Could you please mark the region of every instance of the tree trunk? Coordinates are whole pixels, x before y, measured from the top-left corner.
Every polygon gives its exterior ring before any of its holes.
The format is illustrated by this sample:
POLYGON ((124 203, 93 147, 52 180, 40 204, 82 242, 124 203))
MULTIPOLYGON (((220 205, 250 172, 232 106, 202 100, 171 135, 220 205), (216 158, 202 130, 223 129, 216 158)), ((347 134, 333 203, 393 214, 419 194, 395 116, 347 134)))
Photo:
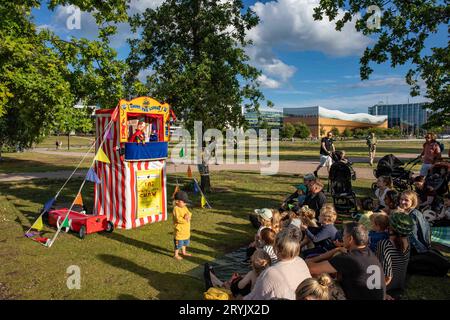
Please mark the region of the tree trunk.
POLYGON ((200 185, 201 188, 203 193, 210 193, 211 191, 211 187, 209 171, 209 165, 204 162, 202 164, 198 164, 198 169, 201 176, 201 180, 200 185))
POLYGON ((70 132, 68 132, 68 140, 67 145, 69 151, 70 149, 70 132))

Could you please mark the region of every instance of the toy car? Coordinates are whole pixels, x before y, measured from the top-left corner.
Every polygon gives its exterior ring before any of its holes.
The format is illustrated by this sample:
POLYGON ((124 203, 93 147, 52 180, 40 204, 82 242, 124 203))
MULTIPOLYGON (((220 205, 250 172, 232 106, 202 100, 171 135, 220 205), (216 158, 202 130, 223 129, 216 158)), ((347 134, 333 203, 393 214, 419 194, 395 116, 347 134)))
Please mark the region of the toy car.
MULTIPOLYGON (((106 216, 97 216, 84 214, 76 211, 71 210, 68 216, 70 230, 78 233, 79 237, 82 239, 88 234, 104 231, 111 233, 114 229, 113 223, 107 220, 106 216)), ((49 211, 48 216, 48 224, 54 226, 59 227, 63 221, 67 214, 68 208, 61 208, 63 209, 53 210, 49 211)))

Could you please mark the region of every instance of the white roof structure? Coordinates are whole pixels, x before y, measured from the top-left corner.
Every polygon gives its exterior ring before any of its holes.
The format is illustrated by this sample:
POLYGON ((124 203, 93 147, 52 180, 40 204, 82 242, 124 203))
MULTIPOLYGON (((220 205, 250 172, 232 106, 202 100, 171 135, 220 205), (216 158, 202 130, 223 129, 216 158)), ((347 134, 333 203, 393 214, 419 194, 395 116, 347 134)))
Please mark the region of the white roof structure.
POLYGON ((385 115, 376 116, 365 113, 358 113, 352 114, 341 112, 342 111, 328 109, 320 106, 312 106, 314 107, 294 108, 284 108, 284 114, 288 116, 298 116, 309 117, 309 116, 340 120, 357 122, 370 124, 377 125, 384 123, 389 118, 385 115))
POLYGON ((336 110, 332 110, 319 106, 319 116, 323 118, 327 118, 334 119, 357 122, 366 123, 377 125, 381 124, 386 121, 388 117, 387 115, 377 116, 371 115, 367 113, 358 113, 352 114, 346 113, 336 110))

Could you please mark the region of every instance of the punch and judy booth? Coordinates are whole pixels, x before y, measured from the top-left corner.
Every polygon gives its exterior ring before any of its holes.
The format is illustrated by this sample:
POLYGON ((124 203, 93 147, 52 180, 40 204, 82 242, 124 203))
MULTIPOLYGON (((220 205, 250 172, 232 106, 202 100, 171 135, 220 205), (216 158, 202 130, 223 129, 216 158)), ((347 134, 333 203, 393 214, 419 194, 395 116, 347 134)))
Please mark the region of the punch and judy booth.
POLYGON ((168 142, 170 138, 170 120, 176 118, 168 104, 162 104, 149 97, 140 97, 130 101, 120 100, 117 108, 113 109, 96 111, 96 132, 97 138, 96 152, 101 147, 110 163, 97 161, 95 169, 97 175, 101 181, 95 184, 94 195, 94 214, 105 215, 116 227, 128 229, 138 227, 145 224, 167 220, 166 165, 166 160, 168 156, 168 142), (137 130, 142 133, 140 142, 129 142, 137 130))

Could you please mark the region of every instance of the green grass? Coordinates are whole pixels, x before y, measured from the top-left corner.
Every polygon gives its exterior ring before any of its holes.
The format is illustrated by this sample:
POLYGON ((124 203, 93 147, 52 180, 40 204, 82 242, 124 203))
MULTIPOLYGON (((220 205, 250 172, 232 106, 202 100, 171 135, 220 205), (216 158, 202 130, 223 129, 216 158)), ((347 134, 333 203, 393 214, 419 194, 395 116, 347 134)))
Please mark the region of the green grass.
MULTIPOLYGON (((44 139, 44 141, 35 146, 38 148, 43 148, 56 149, 55 141, 62 141, 63 143, 61 151, 62 150, 67 150, 67 146, 68 142, 67 136, 49 136, 44 139)), ((88 148, 89 147, 91 143, 95 141, 95 137, 91 136, 70 136, 70 147, 73 148, 80 147, 84 147, 88 148)))
MULTIPOLYGON (((74 170, 83 157, 79 156, 69 156, 44 154, 35 152, 25 152, 23 153, 2 153, 3 160, 0 163, 0 173, 49 172, 64 170, 74 170)), ((93 155, 88 155, 79 168, 88 168, 92 162, 93 155)))
MULTIPOLYGON (((44 202, 56 193, 63 181, 41 180, 19 183, 0 184, 0 255, 2 263, 0 270, 0 299, 202 299, 203 281, 196 276, 204 263, 211 261, 250 242, 255 232, 248 220, 248 215, 254 208, 277 207, 284 197, 295 189, 293 185, 299 182, 299 178, 295 178, 290 175, 262 176, 256 172, 215 172, 211 177, 213 186, 223 190, 207 197, 214 209, 209 210, 193 207, 193 212, 191 245, 190 250, 194 256, 179 262, 172 259, 172 222, 168 221, 149 225, 133 230, 116 230, 111 234, 91 234, 81 241, 75 234, 63 232, 51 248, 44 247, 22 236, 37 216, 37 212, 44 202), (66 287, 67 269, 72 264, 81 268, 81 290, 70 290, 66 287)), ((450 295, 450 279, 413 277, 408 281, 408 298, 433 299, 448 299, 450 295)), ((72 201, 81 181, 73 180, 68 184, 60 199, 60 203, 72 201)), ((369 194, 370 180, 356 180, 355 191, 361 196, 369 194)), ((88 207, 92 206, 92 184, 83 191, 83 198, 88 207)), ((168 195, 172 194, 176 177, 171 174, 168 178, 168 195)), ((183 175, 177 177, 181 184, 189 183, 183 175)), ((199 197, 190 194, 195 205, 200 203, 199 197)), ((48 237, 55 231, 47 228, 48 237)))

